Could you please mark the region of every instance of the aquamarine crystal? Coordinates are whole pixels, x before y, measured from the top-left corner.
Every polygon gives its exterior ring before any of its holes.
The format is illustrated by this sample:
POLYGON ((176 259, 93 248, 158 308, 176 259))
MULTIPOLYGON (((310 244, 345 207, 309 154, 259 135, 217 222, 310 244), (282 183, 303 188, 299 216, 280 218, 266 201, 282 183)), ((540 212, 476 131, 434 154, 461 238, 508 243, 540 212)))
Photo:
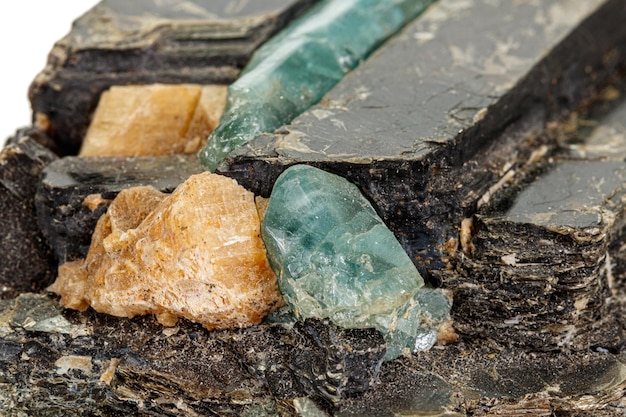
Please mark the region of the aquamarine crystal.
POLYGON ((213 172, 218 165, 232 150, 265 132, 270 132, 285 124, 314 104, 350 70, 386 39, 415 17, 430 4, 433 0, 322 0, 307 13, 265 44, 255 53, 239 79, 228 88, 227 104, 219 125, 210 136, 205 147, 200 153, 201 162, 213 172))
POLYGON ((278 277, 279 287, 286 301, 298 318, 328 318, 336 324, 348 328, 376 328, 382 332, 387 343, 386 360, 397 358, 407 347, 413 350, 427 350, 436 342, 438 327, 449 318, 451 301, 440 289, 425 288, 423 279, 391 231, 386 227, 369 202, 360 192, 358 188, 343 178, 306 165, 297 165, 286 170, 275 183, 262 226, 262 235, 271 265, 278 277))

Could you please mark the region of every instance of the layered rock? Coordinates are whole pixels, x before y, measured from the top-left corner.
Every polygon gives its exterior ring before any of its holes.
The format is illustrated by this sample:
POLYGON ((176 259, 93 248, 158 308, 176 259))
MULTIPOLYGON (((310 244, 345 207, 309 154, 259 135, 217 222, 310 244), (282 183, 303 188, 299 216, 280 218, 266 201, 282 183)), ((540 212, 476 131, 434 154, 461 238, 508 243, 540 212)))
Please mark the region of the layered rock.
POLYGON ((626 371, 626 355, 589 351, 573 354, 561 354, 515 350, 500 351, 483 344, 457 344, 380 364, 384 348, 382 337, 374 330, 342 329, 323 321, 311 320, 293 324, 264 323, 246 330, 208 332, 200 326, 187 322, 165 329, 149 316, 121 319, 89 311, 81 313, 60 309, 48 296, 25 294, 16 299, 0 302, 0 412, 81 416, 87 411, 95 415, 142 415, 170 416, 205 415, 302 416, 307 409, 316 416, 344 416, 443 415, 452 417, 510 415, 617 417, 626 409, 623 393, 626 371))
POLYGON ((226 95, 226 86, 217 85, 207 86, 185 84, 173 85, 154 84, 145 86, 114 86, 102 94, 91 123, 81 146, 79 156, 135 156, 196 153, 218 123, 224 107, 226 95))
POLYGON ((0 152, 0 253, 0 299, 15 297, 20 292, 41 290, 54 279, 54 256, 38 227, 34 201, 40 173, 47 165, 58 158, 53 152, 39 143, 38 138, 46 139, 44 133, 32 129, 25 129, 17 132, 0 152))
POLYGON ((620 161, 577 161, 567 160, 545 165, 529 174, 530 183, 495 193, 488 204, 479 210, 475 224, 474 255, 464 260, 465 270, 461 277, 450 280, 460 301, 456 307, 456 327, 471 338, 488 336, 504 344, 524 344, 538 350, 552 349, 581 350, 594 346, 617 350, 624 342, 624 333, 618 317, 619 303, 615 297, 617 284, 612 265, 617 254, 609 252, 609 245, 620 237, 625 223, 625 203, 626 165, 620 161))
MULTIPOLYGON (((344 80, 351 83, 311 110, 291 136, 286 129, 254 141, 272 143, 267 148, 249 147, 232 159, 229 175, 240 175, 251 189, 268 196, 278 174, 289 165, 302 160, 353 180, 370 199, 428 280, 455 290, 453 316, 462 336, 456 343, 385 362, 377 369, 384 346, 377 330, 344 330, 326 322, 265 322, 244 330, 209 331, 182 319, 175 328, 164 328, 151 317, 118 318, 88 310, 81 312, 59 309, 55 298, 29 294, 0 304, 0 412, 76 415, 207 415, 288 416, 303 415, 372 416, 415 415, 476 416, 513 415, 613 417, 625 414, 626 359, 618 332, 624 309, 625 251, 620 208, 603 178, 581 175, 578 184, 564 184, 596 199, 586 207, 603 219, 597 224, 609 237, 595 236, 587 249, 575 236, 594 237, 592 228, 573 228, 563 235, 534 220, 501 221, 520 192, 537 186, 569 164, 571 157, 623 162, 622 108, 608 117, 609 124, 582 114, 577 117, 583 129, 571 133, 571 120, 558 117, 592 96, 624 62, 624 3, 620 1, 455 1, 440 0, 407 31, 344 80), (572 324, 577 331, 574 345, 549 330, 572 324), (526 262, 536 248, 540 255, 534 272, 526 262), (39 324, 59 320, 58 331, 39 324), (541 320, 548 332, 532 333, 541 320), (565 134, 544 134, 546 125, 565 134), (368 77, 351 79, 368 66, 368 77), (376 60, 383 69, 375 72, 369 63, 376 60), (519 247, 528 258, 511 256, 519 247), (518 317, 507 306, 529 313, 518 317), (607 326, 609 317, 617 318, 617 327, 607 326), (558 279, 544 272, 558 269, 558 279), (368 152, 373 143, 381 153, 368 152)), ((624 94, 609 90, 601 96, 614 97, 624 94)), ((552 213, 562 222, 560 205, 552 213)), ((536 206, 523 213, 541 213, 536 206)))
POLYGON ((260 236, 260 222, 253 195, 226 177, 206 173, 192 176, 168 196, 150 187, 138 187, 122 191, 99 221, 86 259, 64 264, 59 267, 59 276, 49 290, 61 295, 61 305, 83 311, 90 305, 97 311, 121 317, 131 317, 142 314, 156 314, 162 324, 173 325, 180 316, 202 324, 208 329, 244 327, 257 323, 275 307, 281 305, 282 298, 277 288, 276 279, 268 263, 260 236))
POLYGON ((116 0, 104 0, 75 21, 70 33, 54 45, 46 66, 31 85, 29 94, 35 121, 53 137, 64 154, 77 153, 101 93, 114 85, 170 83, 223 84, 235 80, 255 49, 314 3, 314 0, 263 0, 235 3, 226 0, 212 1, 190 0, 180 3, 157 1, 127 2, 116 0))

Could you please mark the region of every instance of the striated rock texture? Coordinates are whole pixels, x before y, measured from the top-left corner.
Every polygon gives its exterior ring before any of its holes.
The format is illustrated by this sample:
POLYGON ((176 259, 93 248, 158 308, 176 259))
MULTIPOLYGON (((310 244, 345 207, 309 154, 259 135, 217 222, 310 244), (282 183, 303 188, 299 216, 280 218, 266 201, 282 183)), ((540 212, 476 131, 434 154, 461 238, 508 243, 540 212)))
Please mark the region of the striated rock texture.
POLYGON ((107 207, 121 190, 132 187, 151 185, 160 191, 170 193, 180 184, 192 175, 204 172, 195 155, 168 155, 166 156, 131 157, 65 157, 53 162, 43 170, 35 198, 39 226, 48 243, 53 249, 60 263, 86 257, 97 221, 105 212, 107 207))
POLYGON ((347 73, 354 68, 377 47, 418 15, 430 4, 432 0, 390 0, 386 1, 370 0, 346 0, 342 1, 322 0, 307 13, 265 44, 255 53, 239 79, 229 86, 227 108, 218 128, 212 133, 200 155, 201 161, 209 170, 214 171, 222 160, 233 150, 263 133, 269 133, 287 123, 315 103, 347 73), (302 76, 302 68, 307 72, 307 76, 302 76))
MULTIPOLYGON (((581 130, 566 138, 544 135, 546 125, 567 129, 570 121, 549 121, 591 96, 625 60, 624 1, 521 0, 513 2, 439 0, 406 31, 359 68, 379 58, 377 70, 357 78, 358 68, 339 84, 344 86, 291 127, 305 136, 289 135, 282 131, 264 138, 274 145, 266 153, 251 145, 241 150, 258 152, 258 160, 234 160, 233 168, 254 191, 268 196, 277 174, 302 159, 353 180, 371 199, 414 261, 428 273, 421 276, 454 290, 453 318, 461 337, 456 343, 401 357, 378 366, 382 337, 370 329, 344 330, 322 322, 279 324, 268 320, 250 328, 207 331, 198 324, 182 319, 174 328, 163 328, 152 315, 127 318, 58 308, 56 297, 28 294, 0 303, 0 415, 126 416, 274 416, 317 415, 391 417, 405 414, 455 417, 534 416, 557 417, 623 417, 626 412, 626 351, 617 331, 623 328, 626 263, 622 176, 626 141, 623 106, 604 120, 580 114, 581 130), (581 331, 574 350, 554 344, 568 339, 558 331, 570 325, 581 331), (594 227, 573 227, 566 219, 598 213, 594 227), (527 192, 544 189, 549 199, 573 191, 565 200, 539 202, 527 192), (548 220, 567 233, 556 233, 542 218, 548 220), (571 157, 594 160, 571 165, 571 157), (368 152, 366 147, 379 145, 384 152, 368 152), (620 327, 606 327, 611 315, 620 327), (414 159, 422 148, 423 162, 414 159), (509 211, 519 202, 523 210, 509 211)), ((115 181, 117 173, 84 170, 68 174, 83 192, 102 179, 99 190, 115 181)), ((133 172, 127 170, 121 181, 132 182, 133 172)), ((57 196, 75 190, 59 187, 57 196)), ((89 198, 87 205, 94 207, 98 198, 89 198)), ((70 215, 56 217, 67 223, 70 215)))
POLYGON ((17 132, 8 142, 7 146, 0 151, 0 299, 14 297, 20 292, 41 290, 54 279, 54 254, 47 245, 37 225, 34 199, 39 176, 44 167, 57 158, 55 154, 37 142, 37 138, 45 140, 45 135, 34 129, 25 129, 17 132))
POLYGON ((456 328, 470 338, 487 336, 503 344, 527 345, 534 350, 562 349, 567 350, 583 350, 592 345, 619 351, 626 340, 619 310, 624 294, 617 291, 623 277, 614 266, 623 263, 618 248, 610 249, 611 242, 621 246, 626 219, 625 201, 626 165, 623 161, 592 160, 561 160, 554 155, 551 161, 545 161, 528 172, 521 172, 514 186, 504 188, 492 196, 488 204, 481 208, 476 215, 473 256, 463 258, 460 276, 452 277, 449 283, 457 287, 456 328))
POLYGON ((382 332, 387 343, 386 360, 397 358, 407 347, 414 351, 430 349, 436 341, 440 325, 449 319, 451 301, 442 290, 425 289, 423 279, 397 240, 378 216, 371 205, 354 185, 340 177, 306 165, 298 165, 288 169, 279 177, 274 187, 263 222, 262 233, 271 264, 277 274, 281 291, 297 317, 328 318, 336 324, 348 328, 374 327, 382 332))
POLYGON ((311 6, 316 0, 262 0, 235 2, 228 0, 142 1, 104 0, 74 22, 71 32, 55 44, 48 57, 47 65, 31 84, 29 95, 35 120, 52 136, 64 154, 74 154, 78 151, 101 93, 114 85, 169 83, 219 84, 233 82, 256 48, 311 6))
POLYGON ((115 86, 103 93, 79 152, 79 156, 129 156, 196 153, 219 121, 226 100, 226 86, 220 85, 205 86, 190 84, 170 85, 154 84, 145 86, 115 86))
POLYGON ((523 344, 534 350, 558 349, 569 350, 584 350, 594 346, 617 351, 623 349, 626 339, 622 317, 625 308, 626 256, 623 248, 626 234, 626 129, 622 123, 626 114, 626 83, 623 79, 601 92, 595 104, 570 115, 560 123, 553 123, 545 134, 555 137, 558 148, 548 156, 524 169, 512 170, 508 187, 496 187, 482 200, 474 221, 473 256, 462 258, 460 275, 451 277, 450 285, 456 286, 455 325, 459 332, 469 338, 483 338, 487 336, 505 345, 523 344))
POLYGON ((391 417, 401 415, 463 417, 523 416, 568 417, 620 417, 626 410, 626 351, 615 354, 591 350, 579 353, 529 352, 518 349, 499 351, 480 339, 471 344, 461 343, 381 363, 384 345, 381 335, 373 329, 341 329, 325 321, 310 319, 290 325, 266 322, 248 329, 209 331, 194 323, 182 320, 176 327, 165 329, 149 316, 124 319, 96 313, 91 310, 80 312, 60 309, 51 297, 35 294, 24 294, 16 299, 0 302, 0 415, 71 416, 250 416, 269 417, 336 416, 391 417), (319 414, 303 414, 296 410, 320 409, 319 414))
POLYGON ((260 233, 260 222, 253 195, 226 177, 205 173, 192 176, 169 196, 149 187, 138 187, 122 191, 111 204, 107 213, 99 220, 87 258, 61 265, 58 278, 49 290, 61 295, 61 305, 83 311, 90 305, 97 311, 123 317, 154 313, 163 325, 173 325, 180 316, 202 324, 208 329, 244 327, 257 323, 275 307, 281 305, 282 298, 277 288, 276 279, 268 263, 260 233))

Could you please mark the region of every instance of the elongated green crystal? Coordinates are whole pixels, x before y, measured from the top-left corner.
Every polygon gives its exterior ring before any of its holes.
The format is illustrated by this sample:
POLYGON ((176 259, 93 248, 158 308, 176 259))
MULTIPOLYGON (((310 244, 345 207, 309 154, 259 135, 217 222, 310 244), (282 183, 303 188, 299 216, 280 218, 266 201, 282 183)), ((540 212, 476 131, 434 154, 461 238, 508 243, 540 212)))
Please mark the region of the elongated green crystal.
POLYGON ((386 360, 395 358, 407 347, 413 350, 428 350, 436 341, 439 326, 449 318, 451 301, 440 289, 425 288, 423 279, 391 231, 386 227, 369 202, 355 186, 343 178, 306 165, 298 165, 288 169, 280 176, 275 184, 262 225, 262 235, 271 265, 278 277, 279 287, 286 301, 298 318, 328 318, 338 325, 348 328, 377 328, 382 332, 387 344, 386 360))
POLYGON ((308 12, 266 43, 256 52, 238 80, 229 86, 226 108, 218 126, 209 137, 206 146, 199 154, 202 164, 212 171, 235 148, 266 132, 270 132, 287 123, 315 103, 347 73, 379 45, 425 9, 434 0, 323 0, 308 12))

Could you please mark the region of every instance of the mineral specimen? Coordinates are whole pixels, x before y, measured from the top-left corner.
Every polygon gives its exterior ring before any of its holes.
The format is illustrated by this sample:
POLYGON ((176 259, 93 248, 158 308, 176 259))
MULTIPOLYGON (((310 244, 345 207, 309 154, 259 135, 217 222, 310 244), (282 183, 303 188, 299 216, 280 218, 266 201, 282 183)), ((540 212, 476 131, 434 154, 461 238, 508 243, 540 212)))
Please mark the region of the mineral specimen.
POLYGON ((386 360, 394 359, 408 347, 414 350, 427 350, 436 342, 438 326, 449 319, 451 301, 441 290, 425 289, 423 279, 396 239, 357 188, 342 178, 310 166, 300 165, 290 168, 281 175, 275 184, 263 222, 262 233, 272 267, 277 273, 280 288, 287 302, 298 317, 328 318, 338 325, 348 328, 376 328, 382 332, 387 343, 386 360))
POLYGON ((226 111, 219 125, 209 138, 207 144, 200 154, 203 163, 212 172, 229 152, 265 132, 271 132, 289 121, 315 103, 347 73, 381 43, 418 15, 430 4, 432 0, 390 0, 386 1, 368 0, 323 0, 307 13, 265 44, 256 52, 238 80, 229 86, 226 111))
POLYGON ((257 323, 273 308, 281 304, 282 298, 277 288, 276 279, 268 263, 260 236, 260 222, 252 194, 226 177, 205 173, 192 176, 168 196, 150 187, 138 187, 122 191, 111 204, 107 213, 99 220, 87 258, 61 265, 58 278, 49 290, 61 295, 61 305, 82 311, 90 305, 97 311, 123 317, 154 313, 162 324, 173 325, 180 316, 200 323, 210 329, 248 326, 257 323))
POLYGON ((165 156, 130 157, 65 157, 53 162, 43 170, 35 198, 39 226, 49 246, 53 248, 60 263, 83 258, 87 255, 96 224, 110 203, 121 190, 132 187, 151 185, 160 191, 170 193, 180 184, 192 175, 203 172, 204 168, 198 163, 196 155, 167 155, 165 156))
MULTIPOLYGON (((376 361, 385 347, 378 329, 341 329, 326 320, 291 322, 264 321, 250 328, 207 331, 198 324, 181 319, 175 327, 163 328, 152 315, 127 318, 58 308, 57 297, 28 293, 0 302, 0 415, 129 416, 289 416, 313 415, 379 417, 417 415, 464 417, 522 416, 615 417, 626 414, 626 350, 618 332, 624 328, 626 260, 623 199, 624 107, 604 121, 581 113, 577 117, 586 130, 555 139, 544 128, 570 127, 557 117, 595 95, 615 69, 626 65, 626 5, 623 0, 518 0, 514 2, 486 0, 439 0, 406 31, 346 78, 335 91, 295 123, 271 135, 263 135, 241 148, 228 171, 256 193, 268 196, 276 178, 286 167, 304 161, 349 179, 365 193, 423 273, 424 279, 454 290, 453 318, 459 342, 382 363, 376 361), (565 196, 564 205, 533 199, 532 195, 565 196), (591 220, 586 228, 567 222, 568 216, 591 220)), ((79 206, 101 210, 116 192, 116 177, 129 184, 151 176, 132 166, 90 170, 87 163, 81 169, 53 170, 45 179, 59 205, 51 223, 71 224, 72 211, 79 206), (75 196, 71 180, 83 196, 63 204, 62 193, 75 196)), ((75 78, 57 79, 61 90, 49 90, 60 98, 59 113, 50 112, 51 126, 78 126, 88 115, 64 105, 100 74, 84 71, 75 78)), ((113 65, 156 56, 130 49, 126 58, 111 59, 113 65)), ((268 1, 211 0, 211 5, 255 6, 268 1)), ((157 4, 174 7, 174 1, 115 2, 119 5, 157 4)), ((184 38, 174 49, 189 51, 196 43, 184 38)), ((169 182, 183 164, 161 171, 169 182)), ((86 51, 68 52, 68 66, 86 51)), ((94 51, 98 67, 105 52, 94 51)), ((98 36, 108 38, 109 33, 100 26, 98 36)))
POLYGON ((355 183, 376 206, 384 222, 394 233, 412 259, 421 258, 425 269, 445 281, 444 243, 459 236, 459 225, 473 210, 478 200, 507 173, 509 168, 525 164, 545 139, 538 136, 547 121, 577 107, 608 81, 626 58, 626 25, 617 24, 626 18, 626 9, 621 1, 583 0, 575 6, 565 0, 549 0, 539 3, 529 0, 507 2, 439 0, 346 77, 317 104, 274 133, 261 136, 234 151, 220 167, 220 172, 233 178, 256 194, 268 196, 277 176, 289 166, 302 163, 322 165, 355 183), (589 33, 593 33, 594 42, 589 42, 589 33), (416 218, 429 219, 416 223, 416 218))
POLYGON ((114 85, 165 83, 172 84, 185 83, 206 84, 234 82, 256 48, 311 6, 315 0, 262 0, 233 2, 229 0, 188 0, 180 1, 146 0, 131 2, 120 0, 104 0, 75 21, 69 34, 57 42, 48 57, 47 65, 31 84, 29 95, 35 119, 52 136, 64 154, 77 154, 101 93, 114 85))
POLYGON ((79 156, 128 156, 155 155, 179 153, 195 153, 201 146, 217 124, 223 109, 226 95, 226 86, 218 85, 205 86, 190 84, 171 85, 154 84, 145 86, 115 86, 103 93, 79 152, 79 156))

